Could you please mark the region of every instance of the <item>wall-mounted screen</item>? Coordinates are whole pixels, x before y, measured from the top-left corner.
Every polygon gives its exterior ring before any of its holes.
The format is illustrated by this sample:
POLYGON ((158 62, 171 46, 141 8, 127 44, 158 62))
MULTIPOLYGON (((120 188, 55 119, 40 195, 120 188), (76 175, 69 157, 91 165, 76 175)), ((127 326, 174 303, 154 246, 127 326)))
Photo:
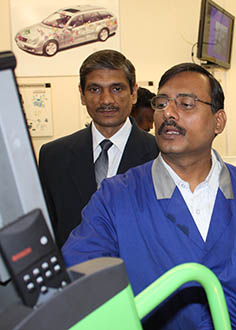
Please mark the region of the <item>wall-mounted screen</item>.
POLYGON ((232 44, 234 25, 234 16, 221 7, 211 0, 202 0, 200 18, 198 40, 198 47, 197 56, 203 63, 217 65, 224 68, 230 68, 231 58, 232 44))

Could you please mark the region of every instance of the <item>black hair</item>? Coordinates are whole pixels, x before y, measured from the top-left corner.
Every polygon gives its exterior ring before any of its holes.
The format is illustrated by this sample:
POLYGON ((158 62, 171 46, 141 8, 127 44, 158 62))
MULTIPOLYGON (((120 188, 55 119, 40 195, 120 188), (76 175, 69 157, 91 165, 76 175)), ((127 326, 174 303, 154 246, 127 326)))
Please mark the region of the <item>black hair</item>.
POLYGON ((137 101, 133 106, 133 108, 137 108, 141 106, 142 107, 151 107, 151 100, 155 95, 156 94, 147 89, 142 87, 139 87, 137 91, 137 101))
POLYGON ((210 85, 211 91, 211 102, 212 104, 211 109, 212 113, 216 113, 219 109, 224 109, 224 93, 220 84, 214 77, 211 73, 201 66, 197 64, 193 63, 182 63, 172 67, 163 74, 159 82, 158 90, 171 78, 179 73, 186 72, 195 72, 200 73, 208 77, 210 85))
POLYGON ((124 55, 117 51, 106 49, 108 50, 103 50, 95 52, 85 59, 80 69, 80 84, 83 95, 85 89, 86 77, 89 73, 95 70, 105 69, 116 70, 123 70, 129 83, 131 93, 133 93, 133 89, 136 83, 136 79, 135 68, 133 65, 124 55))

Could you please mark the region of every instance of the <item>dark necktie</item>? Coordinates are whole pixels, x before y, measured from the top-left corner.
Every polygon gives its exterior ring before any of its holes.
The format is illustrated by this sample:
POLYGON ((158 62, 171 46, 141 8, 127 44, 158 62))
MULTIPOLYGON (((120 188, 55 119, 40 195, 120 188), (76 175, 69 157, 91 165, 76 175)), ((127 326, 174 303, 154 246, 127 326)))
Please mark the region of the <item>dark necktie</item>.
POLYGON ((100 154, 95 162, 95 173, 97 185, 98 189, 103 179, 107 177, 108 167, 108 156, 107 152, 110 147, 111 147, 113 143, 109 140, 105 139, 100 144, 100 145, 102 149, 100 154))

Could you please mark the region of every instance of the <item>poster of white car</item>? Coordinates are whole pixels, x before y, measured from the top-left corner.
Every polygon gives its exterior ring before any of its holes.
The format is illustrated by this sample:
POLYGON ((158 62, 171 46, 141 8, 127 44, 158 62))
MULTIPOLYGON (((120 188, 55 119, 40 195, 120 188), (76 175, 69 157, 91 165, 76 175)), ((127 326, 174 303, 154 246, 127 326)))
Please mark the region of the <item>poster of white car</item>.
POLYGON ((58 10, 39 23, 26 27, 18 32, 15 37, 16 44, 21 49, 29 53, 44 55, 49 57, 55 55, 60 50, 84 44, 95 41, 105 41, 116 32, 118 26, 117 19, 113 14, 104 7, 87 5, 81 5, 79 6, 70 6, 58 10))

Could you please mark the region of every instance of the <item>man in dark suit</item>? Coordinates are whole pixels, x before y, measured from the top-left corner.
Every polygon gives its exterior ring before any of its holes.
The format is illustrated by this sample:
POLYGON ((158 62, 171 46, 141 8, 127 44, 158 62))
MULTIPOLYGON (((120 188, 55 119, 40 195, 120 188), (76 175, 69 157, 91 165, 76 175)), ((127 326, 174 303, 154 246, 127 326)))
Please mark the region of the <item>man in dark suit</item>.
POLYGON ((138 128, 135 120, 129 117, 133 105, 137 99, 137 87, 135 75, 135 69, 131 62, 122 54, 113 50, 102 50, 90 55, 83 63, 80 69, 80 90, 82 104, 86 106, 88 112, 92 119, 90 126, 71 135, 53 141, 42 146, 39 157, 39 167, 41 179, 44 188, 50 215, 56 238, 57 244, 61 247, 70 233, 81 221, 81 211, 88 202, 91 196, 98 189, 98 180, 96 183, 95 164, 101 151, 101 143, 104 139, 112 142, 107 154, 108 160, 108 169, 106 177, 125 172, 130 168, 144 163, 155 158, 159 151, 153 136, 138 128))

